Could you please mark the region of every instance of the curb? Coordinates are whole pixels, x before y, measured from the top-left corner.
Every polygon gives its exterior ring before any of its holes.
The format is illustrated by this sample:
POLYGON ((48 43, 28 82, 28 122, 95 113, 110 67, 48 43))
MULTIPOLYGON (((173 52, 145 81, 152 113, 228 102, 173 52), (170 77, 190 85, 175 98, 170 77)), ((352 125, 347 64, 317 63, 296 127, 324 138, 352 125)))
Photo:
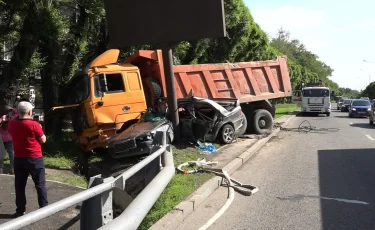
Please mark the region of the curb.
MULTIPOLYGON (((207 181, 192 194, 188 198, 181 202, 176 206, 168 213, 153 225, 148 230, 156 230, 160 229, 167 230, 173 230, 177 228, 185 218, 195 211, 213 192, 221 186, 222 177, 217 176, 207 181)), ((223 169, 227 171, 229 175, 233 174, 236 170, 246 163, 251 157, 273 137, 277 135, 280 131, 280 127, 273 131, 270 135, 265 138, 259 140, 247 150, 227 164, 223 169)), ((297 113, 288 118, 283 124, 284 125, 288 124, 292 118, 296 117, 297 113)))

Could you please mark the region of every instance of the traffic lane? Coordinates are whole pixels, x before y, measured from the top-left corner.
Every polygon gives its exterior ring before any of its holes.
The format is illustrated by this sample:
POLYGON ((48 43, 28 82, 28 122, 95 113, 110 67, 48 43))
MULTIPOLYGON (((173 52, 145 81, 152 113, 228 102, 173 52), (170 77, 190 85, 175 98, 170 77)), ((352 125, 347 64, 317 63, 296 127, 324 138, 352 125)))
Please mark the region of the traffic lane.
POLYGON ((359 130, 356 130, 362 133, 363 138, 366 138, 372 141, 375 141, 375 134, 374 132, 375 126, 369 124, 369 118, 363 117, 357 117, 351 118, 348 116, 348 112, 333 111, 331 116, 337 118, 341 118, 342 122, 341 123, 343 124, 348 123, 352 128, 356 128, 359 130))
MULTIPOLYGON (((334 117, 298 117, 290 122, 289 128, 298 126, 302 121, 307 120, 318 128, 324 128, 335 127, 340 128, 340 132, 323 132, 303 134, 296 132, 283 132, 264 147, 256 156, 232 176, 243 183, 249 183, 259 186, 259 192, 249 198, 236 194, 233 203, 226 212, 210 229, 317 229, 373 229, 374 209, 374 199, 371 195, 374 191, 374 171, 371 167, 375 159, 371 154, 373 142, 363 136, 359 129, 355 129, 349 125, 346 119, 338 118, 334 117)), ((207 221, 226 201, 226 190, 222 188, 201 205, 196 212, 185 220, 179 229, 197 229, 207 221), (202 220, 202 216, 207 218, 202 220)))

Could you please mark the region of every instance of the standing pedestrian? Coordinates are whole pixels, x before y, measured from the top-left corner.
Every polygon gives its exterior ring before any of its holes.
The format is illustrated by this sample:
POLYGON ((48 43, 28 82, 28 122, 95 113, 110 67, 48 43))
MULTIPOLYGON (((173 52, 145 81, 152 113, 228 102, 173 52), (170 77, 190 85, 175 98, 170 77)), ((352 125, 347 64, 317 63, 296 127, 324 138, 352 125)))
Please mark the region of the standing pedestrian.
MULTIPOLYGON (((14 151, 12 138, 8 131, 9 118, 7 115, 3 115, 1 119, 1 123, 0 132, 5 149, 8 154, 10 162, 10 173, 13 174, 14 172, 13 168, 14 164, 14 151)), ((0 167, 2 170, 4 161, 1 161, 0 163, 0 167)))
POLYGON ((8 130, 13 139, 15 159, 14 160, 15 185, 16 195, 16 205, 17 207, 15 217, 22 216, 26 210, 26 201, 25 190, 28 176, 31 175, 32 179, 33 180, 37 191, 39 208, 41 208, 48 205, 47 194, 45 183, 45 170, 41 147, 46 141, 46 137, 40 124, 32 119, 32 106, 30 102, 22 101, 18 103, 18 117, 9 121, 8 130))
POLYGON ((5 150, 1 136, 0 134, 0 174, 3 174, 3 167, 5 155, 5 150))

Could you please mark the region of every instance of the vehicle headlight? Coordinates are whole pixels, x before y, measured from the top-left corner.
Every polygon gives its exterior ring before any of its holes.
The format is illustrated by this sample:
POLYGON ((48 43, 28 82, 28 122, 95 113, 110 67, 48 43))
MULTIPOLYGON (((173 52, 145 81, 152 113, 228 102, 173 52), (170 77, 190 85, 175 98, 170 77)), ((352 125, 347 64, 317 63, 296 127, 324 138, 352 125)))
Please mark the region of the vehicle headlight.
POLYGON ((148 134, 139 138, 141 141, 147 140, 151 140, 152 139, 152 135, 150 134, 148 134))
POLYGON ((356 108, 352 108, 352 111, 356 111, 356 108))
POLYGON ((371 111, 371 108, 368 108, 368 111, 371 111))

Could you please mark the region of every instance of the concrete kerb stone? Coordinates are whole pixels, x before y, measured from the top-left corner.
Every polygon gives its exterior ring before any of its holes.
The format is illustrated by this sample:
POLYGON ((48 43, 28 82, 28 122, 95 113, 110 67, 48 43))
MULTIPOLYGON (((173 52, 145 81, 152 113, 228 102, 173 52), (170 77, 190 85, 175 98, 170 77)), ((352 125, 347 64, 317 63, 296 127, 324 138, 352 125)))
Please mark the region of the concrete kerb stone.
MULTIPOLYGON (((197 209, 213 192, 221 186, 222 177, 216 176, 206 182, 199 188, 189 197, 185 200, 179 203, 173 210, 168 213, 152 226, 148 230, 155 230, 159 229, 168 230, 172 230, 176 229, 181 222, 189 215, 197 209)), ((229 175, 233 174, 234 172, 244 164, 262 147, 273 137, 277 135, 280 131, 280 128, 276 128, 270 135, 265 138, 260 140, 252 146, 249 149, 226 165, 223 169, 227 171, 229 175)), ((296 113, 289 117, 283 124, 283 126, 288 124, 292 118, 293 118, 299 113, 296 113)))

